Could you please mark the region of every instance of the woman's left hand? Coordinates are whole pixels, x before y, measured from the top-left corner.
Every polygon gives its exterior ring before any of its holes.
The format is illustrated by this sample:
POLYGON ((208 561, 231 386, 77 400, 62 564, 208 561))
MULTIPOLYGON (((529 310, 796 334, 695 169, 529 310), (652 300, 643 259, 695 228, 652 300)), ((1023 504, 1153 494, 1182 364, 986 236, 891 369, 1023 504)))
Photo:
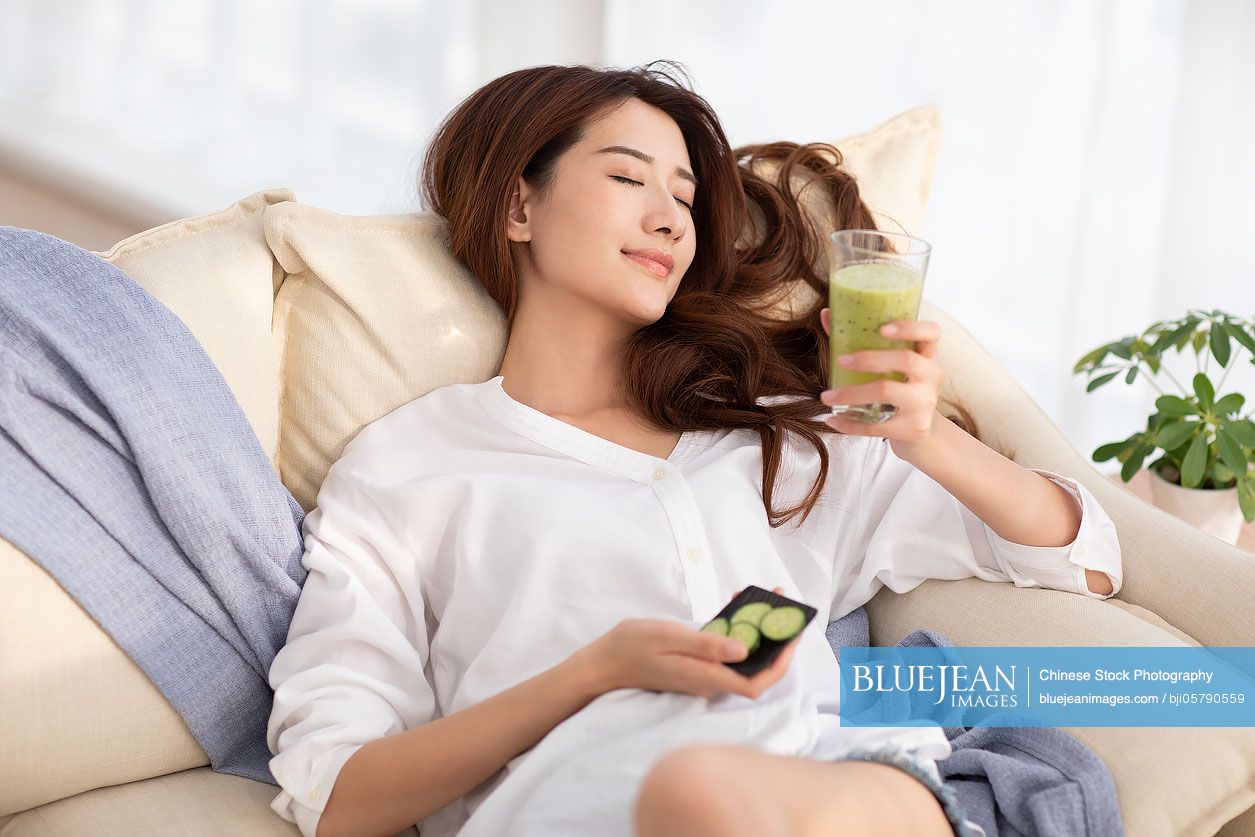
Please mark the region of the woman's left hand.
MULTIPOLYGON (((876 349, 853 352, 842 368, 870 372, 902 372, 908 380, 902 382, 890 378, 823 391, 819 399, 826 405, 849 404, 888 403, 896 406, 897 412, 891 419, 878 424, 847 416, 833 415, 823 419, 838 431, 852 435, 875 435, 889 439, 895 455, 906 461, 910 461, 935 442, 937 429, 945 419, 936 409, 944 375, 937 358, 937 343, 940 337, 940 325, 933 321, 900 320, 881 325, 881 334, 888 339, 914 341, 915 349, 876 349), (898 330, 891 334, 884 332, 889 325, 898 330)), ((826 333, 830 333, 829 308, 822 308, 821 321, 826 333)))

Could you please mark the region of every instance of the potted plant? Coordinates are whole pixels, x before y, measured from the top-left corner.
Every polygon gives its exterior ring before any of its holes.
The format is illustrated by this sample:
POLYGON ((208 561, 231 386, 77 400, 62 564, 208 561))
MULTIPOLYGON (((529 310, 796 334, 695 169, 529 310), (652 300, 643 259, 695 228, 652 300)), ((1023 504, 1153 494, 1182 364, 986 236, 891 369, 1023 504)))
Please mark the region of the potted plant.
POLYGON ((1249 466, 1255 459, 1255 426, 1250 411, 1242 412, 1246 398, 1238 392, 1221 393, 1225 378, 1244 348, 1255 365, 1255 321, 1216 310, 1208 312, 1191 309, 1183 319, 1155 322, 1143 332, 1098 347, 1079 358, 1072 372, 1091 376, 1085 392, 1091 392, 1122 375, 1126 384, 1132 384, 1140 373, 1160 394, 1155 402, 1156 412, 1149 416, 1145 428, 1123 440, 1100 445, 1091 456, 1096 463, 1114 459, 1122 463, 1121 479, 1128 483, 1151 454, 1162 452, 1148 464, 1154 504, 1231 543, 1236 543, 1243 520, 1255 522, 1255 474, 1249 466), (1169 348, 1180 354, 1188 345, 1193 350, 1196 370, 1188 390, 1160 363, 1169 348), (1181 393, 1166 393, 1156 380, 1161 370, 1181 393), (1209 374, 1208 365, 1212 357, 1219 366, 1209 374), (1209 376, 1221 372, 1216 382, 1209 376))

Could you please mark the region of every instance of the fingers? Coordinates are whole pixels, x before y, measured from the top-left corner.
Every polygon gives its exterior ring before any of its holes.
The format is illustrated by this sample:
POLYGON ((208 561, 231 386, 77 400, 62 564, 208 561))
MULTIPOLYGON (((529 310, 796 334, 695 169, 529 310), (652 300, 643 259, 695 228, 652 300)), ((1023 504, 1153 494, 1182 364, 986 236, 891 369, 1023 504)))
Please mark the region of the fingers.
POLYGON ((937 362, 911 349, 869 349, 838 356, 838 364, 844 369, 872 372, 903 372, 910 381, 924 381, 931 380, 938 369, 937 362))
POLYGON ((740 642, 729 637, 693 629, 686 629, 683 634, 677 637, 680 641, 667 650, 676 651, 706 660, 718 662, 734 662, 742 660, 747 656, 745 646, 740 642), (736 653, 730 653, 730 649, 736 649, 736 653))
POLYGON ((821 402, 828 405, 845 404, 890 403, 902 408, 914 401, 915 385, 888 379, 880 380, 822 391, 820 395, 821 402))
POLYGON ((773 659, 772 663, 749 678, 750 685, 760 693, 785 675, 790 661, 800 638, 800 633, 773 659))
MULTIPOLYGON (((936 359, 937 355, 937 344, 941 335, 940 323, 924 320, 895 320, 881 325, 879 335, 887 339, 914 342, 913 351, 926 358, 936 359)), ((822 308, 820 315, 821 323, 826 334, 831 334, 831 316, 829 308, 822 308)))
POLYGON ((659 662, 668 685, 668 690, 706 697, 721 692, 745 693, 747 686, 746 678, 721 664, 714 663, 680 654, 663 655, 659 662))
POLYGON ((940 324, 933 321, 919 320, 896 320, 883 324, 880 328, 880 334, 885 337, 897 340, 905 340, 934 342, 940 339, 940 324))

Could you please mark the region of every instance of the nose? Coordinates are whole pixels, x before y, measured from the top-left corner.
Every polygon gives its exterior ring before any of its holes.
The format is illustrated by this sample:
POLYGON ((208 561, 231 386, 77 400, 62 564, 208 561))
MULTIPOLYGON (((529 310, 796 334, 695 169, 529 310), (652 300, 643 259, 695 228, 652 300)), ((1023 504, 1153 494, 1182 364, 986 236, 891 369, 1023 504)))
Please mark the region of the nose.
MULTIPOLYGON (((677 238, 683 235, 688 223, 682 214, 686 210, 670 197, 669 193, 665 193, 670 204, 669 208, 660 210, 656 213, 651 213, 650 221, 657 225, 652 227, 653 231, 671 235, 677 238)), ((647 229, 651 225, 647 223, 647 229)))

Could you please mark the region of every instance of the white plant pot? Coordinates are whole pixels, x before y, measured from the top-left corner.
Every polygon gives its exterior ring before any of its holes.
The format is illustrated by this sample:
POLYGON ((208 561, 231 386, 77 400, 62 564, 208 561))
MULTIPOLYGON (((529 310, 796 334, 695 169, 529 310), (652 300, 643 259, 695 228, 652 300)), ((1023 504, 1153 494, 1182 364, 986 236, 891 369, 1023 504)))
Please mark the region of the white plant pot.
POLYGON ((1244 520, 1237 498, 1237 487, 1214 489, 1186 488, 1163 478, 1153 467, 1150 471, 1150 488, 1154 505, 1224 541, 1236 545, 1244 520))

